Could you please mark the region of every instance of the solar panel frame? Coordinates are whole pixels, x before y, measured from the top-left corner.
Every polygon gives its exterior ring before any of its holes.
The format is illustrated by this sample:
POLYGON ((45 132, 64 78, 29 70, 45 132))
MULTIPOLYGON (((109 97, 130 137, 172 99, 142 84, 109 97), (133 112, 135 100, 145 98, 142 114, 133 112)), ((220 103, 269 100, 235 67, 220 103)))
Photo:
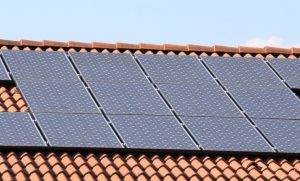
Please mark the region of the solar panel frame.
POLYGON ((286 82, 291 88, 300 88, 300 59, 279 59, 273 58, 275 59, 271 59, 268 61, 270 64, 275 70, 286 82))
POLYGON ((89 82, 88 84, 96 98, 104 109, 107 114, 136 114, 159 115, 172 115, 172 113, 159 95, 156 91, 151 85, 150 83, 109 83, 89 82))
POLYGON ((294 120, 272 119, 252 119, 263 133, 272 143, 277 149, 279 152, 292 153, 300 153, 300 120, 294 120))
POLYGON ((76 72, 69 61, 64 52, 54 51, 36 51, 14 50, 2 50, 2 54, 7 65, 11 72, 15 80, 30 81, 48 81, 59 82, 57 81, 64 82, 75 82, 80 80, 76 72))
POLYGON ((0 145, 5 146, 19 146, 23 147, 32 146, 46 146, 46 145, 41 136, 38 130, 35 126, 28 113, 14 113, 2 112, 4 113, 0 113, 0 145))
POLYGON ((138 82, 143 83, 147 82, 146 77, 140 69, 138 65, 130 54, 122 53, 105 53, 83 52, 69 52, 70 55, 75 65, 79 71, 84 77, 87 82, 91 82, 114 83, 136 83, 138 82))
POLYGON ((196 144, 194 144, 192 140, 184 130, 173 116, 158 116, 136 115, 109 115, 110 120, 111 120, 122 137, 128 147, 128 148, 149 149, 169 149, 192 150, 196 150, 197 148, 196 144))
POLYGON ((97 106, 82 83, 83 82, 54 82, 56 83, 50 82, 43 82, 17 81, 17 84, 30 108, 34 112, 50 112, 73 113, 99 113, 97 106))
POLYGON ((99 148, 97 147, 106 148, 122 148, 121 144, 112 129, 111 129, 103 116, 99 114, 70 114, 34 113, 35 116, 43 131, 48 139, 50 145, 56 147, 84 147, 99 148))
POLYGON ((272 148, 247 120, 246 118, 235 118, 213 117, 193 117, 179 116, 194 136, 194 137, 200 144, 204 150, 232 151, 263 152, 273 152, 272 148))

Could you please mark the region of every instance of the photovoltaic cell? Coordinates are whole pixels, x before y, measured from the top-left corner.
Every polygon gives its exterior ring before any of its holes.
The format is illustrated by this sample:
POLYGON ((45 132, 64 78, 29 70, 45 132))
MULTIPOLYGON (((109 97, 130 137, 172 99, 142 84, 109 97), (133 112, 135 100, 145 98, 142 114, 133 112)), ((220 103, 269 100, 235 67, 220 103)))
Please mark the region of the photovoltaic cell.
POLYGON ((275 146, 280 152, 284 152, 299 153, 300 151, 300 120, 291 120, 271 119, 253 119, 253 120, 264 134, 275 146))
POLYGON ((260 59, 256 58, 249 58, 227 57, 203 57, 204 61, 218 78, 219 78, 224 86, 229 88, 236 87, 248 87, 267 88, 271 89, 272 88, 281 88, 285 86, 276 75, 267 64, 260 59))
POLYGON ((220 81, 228 90, 241 107, 248 113, 250 117, 261 118, 274 118, 295 119, 299 119, 300 113, 300 104, 298 99, 281 81, 266 63, 261 60, 253 58, 237 58, 229 57, 231 58, 219 57, 210 57, 208 58, 204 58, 204 61, 220 81))
POLYGON ((202 146, 204 150, 209 150, 240 151, 250 151, 267 152, 271 152, 272 150, 268 144, 250 124, 245 118, 228 118, 206 117, 180 117, 186 124, 188 128, 202 146))
POLYGON ((242 115, 239 111, 226 95, 223 91, 218 85, 182 84, 160 84, 159 87, 165 97, 176 111, 179 115, 192 116, 215 116, 236 117, 242 117, 242 115))
POLYGON ((23 94, 25 98, 33 112, 51 112, 74 113, 99 113, 95 104, 92 99, 88 94, 82 83, 78 82, 39 82, 19 81, 17 83, 23 94))
POLYGON ((16 80, 21 80, 26 81, 30 80, 41 81, 49 81, 58 82, 56 81, 71 82, 78 81, 79 79, 76 74, 69 61, 63 52, 53 51, 32 51, 10 50, 3 50, 2 53, 5 61, 13 75, 16 80))
POLYGON ((75 63, 76 66, 84 77, 86 81, 95 81, 103 83, 108 82, 115 83, 120 82, 118 83, 139 82, 145 82, 146 79, 142 72, 135 61, 130 54, 120 53, 104 53, 82 52, 71 52, 70 54, 75 63))
POLYGON ((0 80, 11 80, 7 71, 6 70, 6 69, 2 61, 0 59, 0 80))
POLYGON ((287 83, 291 88, 300 88, 300 59, 290 59, 286 60, 278 59, 272 59, 269 61, 271 65, 276 71, 287 83))
POLYGON ((109 114, 139 114, 162 115, 172 115, 168 108, 163 101, 149 83, 116 83, 118 84, 113 83, 109 83, 89 82, 92 91, 105 110, 109 114))
POLYGON ((117 116, 109 116, 129 148, 155 149, 197 149, 196 145, 194 145, 192 141, 185 132, 183 128, 178 124, 174 117, 170 116, 157 116, 125 115, 117 116))
POLYGON ((174 83, 178 84, 179 83, 192 83, 194 84, 199 83, 212 82, 213 80, 211 76, 209 75, 207 71, 197 58, 189 56, 168 55, 150 54, 137 54, 136 56, 146 70, 150 75, 154 82, 158 84, 163 83, 173 84, 174 83))
POLYGON ((43 141, 29 115, 25 113, 0 113, 0 145, 5 146, 45 146, 44 142, 43 141))
POLYGON ((237 101, 251 117, 260 118, 275 118, 296 119, 300 119, 300 103, 298 99, 288 88, 280 89, 266 89, 260 88, 262 89, 254 88, 233 88, 229 90, 232 94, 232 95, 237 101))
POLYGON ((42 129, 49 141, 51 146, 66 147, 90 147, 113 148, 121 148, 121 146, 113 132, 106 122, 103 116, 95 114, 63 114, 35 113, 37 120, 40 124, 42 129))

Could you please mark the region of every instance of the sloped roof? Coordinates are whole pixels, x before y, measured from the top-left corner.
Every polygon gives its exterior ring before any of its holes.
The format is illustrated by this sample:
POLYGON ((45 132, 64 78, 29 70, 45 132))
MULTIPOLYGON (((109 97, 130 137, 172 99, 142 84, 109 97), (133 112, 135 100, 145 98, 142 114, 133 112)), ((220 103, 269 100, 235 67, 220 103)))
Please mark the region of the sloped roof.
MULTIPOLYGON (((50 150, 43 152, 36 150, 29 152, 20 148, 11 147, 6 151, 0 152, 0 174, 3 180, 22 180, 27 179, 40 180, 44 179, 49 180, 61 179, 62 180, 79 180, 81 179, 92 180, 96 178, 103 180, 160 180, 164 179, 169 180, 179 179, 184 180, 188 179, 201 180, 254 180, 300 180, 300 161, 298 155, 291 156, 257 155, 236 155, 211 154, 208 152, 202 155, 198 155, 181 153, 171 154, 160 152, 156 154, 142 152, 133 154, 129 153, 101 152, 103 151, 87 150, 74 152, 50 150)), ((92 43, 85 43, 72 41, 68 42, 19 40, 21 41, 0 40, 1 49, 49 50, 68 51, 98 51, 144 53, 179 54, 195 55, 230 56, 254 56, 262 58, 276 57, 281 58, 298 58, 300 55, 300 48, 288 48, 266 47, 262 48, 250 47, 229 47, 217 45, 213 46, 191 45, 175 45, 169 44, 159 45, 140 43, 142 44, 115 43, 115 44, 94 42, 92 43)), ((22 112, 27 111, 27 106, 21 95, 16 87, 8 86, 4 86, 0 88, 0 111, 16 112, 20 111, 22 112)))

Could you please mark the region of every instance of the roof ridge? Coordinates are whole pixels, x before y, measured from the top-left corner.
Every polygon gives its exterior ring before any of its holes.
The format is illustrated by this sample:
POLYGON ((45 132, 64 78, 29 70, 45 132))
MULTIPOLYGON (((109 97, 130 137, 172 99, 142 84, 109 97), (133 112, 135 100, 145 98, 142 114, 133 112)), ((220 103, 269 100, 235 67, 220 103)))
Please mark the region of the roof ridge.
POLYGON ((167 54, 168 52, 172 52, 176 54, 182 52, 187 53, 185 54, 195 53, 199 55, 203 53, 210 55, 216 53, 220 55, 227 54, 232 56, 236 54, 244 55, 249 54, 254 56, 261 55, 265 57, 269 55, 276 57, 280 55, 286 57, 292 56, 299 57, 300 55, 300 48, 293 47, 289 48, 277 47, 266 46, 262 48, 258 47, 242 46, 235 47, 219 45, 208 46, 204 45, 192 44, 181 45, 177 44, 156 44, 142 43, 136 44, 120 42, 113 43, 95 42, 89 42, 91 43, 83 42, 71 41, 65 42, 61 41, 45 40, 40 41, 23 39, 19 40, 10 40, 0 39, 0 48, 8 48, 17 47, 20 49, 29 47, 34 48, 49 49, 47 48, 57 49, 61 48, 66 50, 73 49, 83 49, 90 50, 94 49, 103 50, 118 50, 122 52, 124 51, 137 52, 135 51, 145 52, 150 51, 155 53, 160 52, 167 54))

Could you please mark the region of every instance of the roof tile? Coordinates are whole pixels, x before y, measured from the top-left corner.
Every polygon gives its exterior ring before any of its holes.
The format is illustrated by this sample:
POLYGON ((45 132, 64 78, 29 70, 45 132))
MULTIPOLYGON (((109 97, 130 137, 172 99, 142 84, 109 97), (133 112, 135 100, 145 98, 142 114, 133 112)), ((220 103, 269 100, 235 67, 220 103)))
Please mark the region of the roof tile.
POLYGON ((125 43, 121 42, 117 42, 116 44, 116 48, 119 49, 125 49, 134 50, 138 49, 138 45, 136 44, 125 43))
POLYGON ((174 51, 178 52, 183 51, 188 51, 188 47, 184 45, 169 44, 163 44, 163 49, 166 51, 174 51))
POLYGON ((188 51, 194 52, 192 51, 199 52, 212 52, 214 51, 213 47, 206 46, 200 45, 189 44, 188 46, 187 44, 188 51))
POLYGON ((106 43, 96 42, 92 42, 92 48, 107 49, 116 49, 116 44, 106 43))
POLYGON ((162 45, 154 44, 140 43, 139 45, 138 43, 138 48, 142 50, 164 50, 164 46, 162 45))
POLYGON ((69 41, 68 43, 68 47, 77 48, 92 48, 92 44, 90 43, 79 42, 73 41, 69 41))
POLYGON ((21 39, 20 41, 20 45, 23 46, 35 46, 40 47, 38 46, 43 46, 43 42, 39 41, 29 40, 21 39))
POLYGON ((68 43, 64 42, 57 41, 47 40, 43 40, 43 46, 48 47, 62 47, 63 48, 68 47, 68 43))
POLYGON ((269 53, 282 54, 290 54, 292 53, 291 49, 284 48, 274 47, 268 46, 266 46, 264 47, 265 53, 269 53))
POLYGON ((218 45, 214 45, 213 48, 214 52, 230 53, 239 53, 239 49, 235 47, 224 46, 218 45))
POLYGON ((248 53, 261 54, 265 53, 265 52, 264 48, 254 47, 240 46, 237 48, 239 49, 239 53, 248 53))

